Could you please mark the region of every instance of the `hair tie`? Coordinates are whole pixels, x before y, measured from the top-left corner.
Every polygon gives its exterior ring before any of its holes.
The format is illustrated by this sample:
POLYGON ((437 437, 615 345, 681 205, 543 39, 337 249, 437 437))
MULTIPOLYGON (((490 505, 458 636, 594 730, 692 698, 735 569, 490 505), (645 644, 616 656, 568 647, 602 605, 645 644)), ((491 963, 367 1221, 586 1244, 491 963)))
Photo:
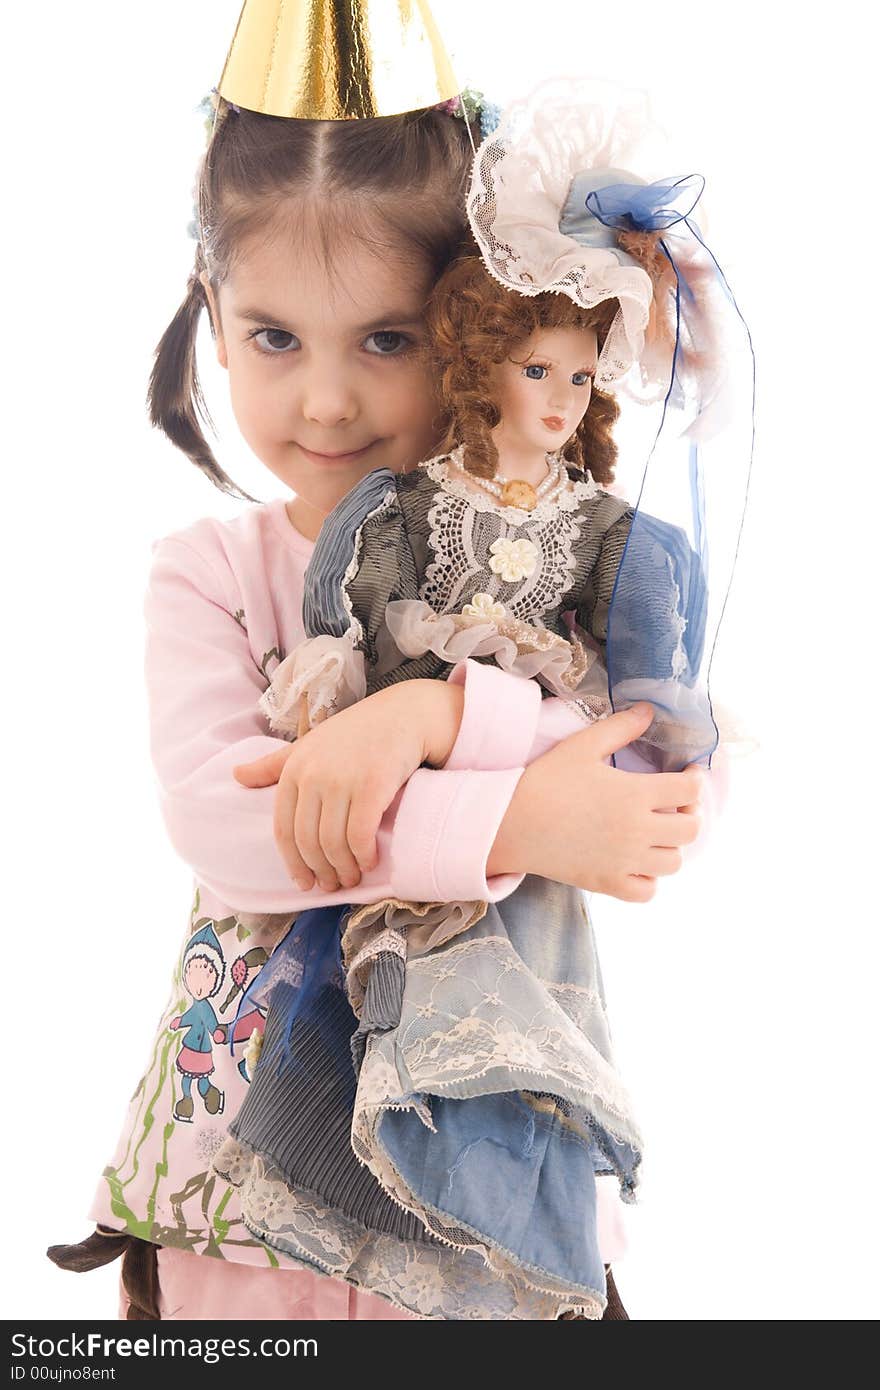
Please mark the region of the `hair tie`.
POLYGON ((465 88, 461 93, 436 105, 434 109, 471 123, 478 119, 483 140, 496 129, 501 117, 501 108, 498 104, 488 101, 483 93, 477 89, 465 88))

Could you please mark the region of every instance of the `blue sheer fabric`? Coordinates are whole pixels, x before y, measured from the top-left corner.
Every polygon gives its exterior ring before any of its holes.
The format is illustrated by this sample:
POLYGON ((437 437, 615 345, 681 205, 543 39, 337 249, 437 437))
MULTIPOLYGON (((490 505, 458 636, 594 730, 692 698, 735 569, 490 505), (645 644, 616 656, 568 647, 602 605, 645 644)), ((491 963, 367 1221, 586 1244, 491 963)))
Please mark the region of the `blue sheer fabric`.
POLYGON ((701 174, 636 183, 621 170, 591 168, 574 178, 560 221, 560 231, 586 246, 612 248, 623 262, 633 259, 617 246, 618 231, 663 231, 659 244, 675 275, 675 346, 659 424, 644 467, 630 531, 609 607, 606 657, 610 700, 615 711, 647 699, 656 709, 646 740, 618 751, 613 764, 631 770, 678 771, 694 761, 710 765, 719 738, 711 703, 710 669, 733 572, 746 503, 754 445, 755 362, 750 333, 719 264, 689 217, 705 187, 701 174))
POLYGON ((268 960, 242 993, 234 1021, 229 1030, 230 1050, 234 1050, 233 1040, 240 1017, 258 1007, 268 1010, 278 982, 296 987, 285 1025, 280 1034, 277 1056, 272 1056, 265 1046, 260 1058, 261 1065, 269 1066, 277 1061, 277 1073, 285 1064, 296 1065, 296 1059, 291 1050, 292 1031, 297 1015, 308 1017, 313 1011, 318 1019, 321 1013, 313 1007, 321 990, 328 983, 344 989, 344 971, 341 949, 342 919, 351 909, 347 904, 310 909, 298 914, 268 960))

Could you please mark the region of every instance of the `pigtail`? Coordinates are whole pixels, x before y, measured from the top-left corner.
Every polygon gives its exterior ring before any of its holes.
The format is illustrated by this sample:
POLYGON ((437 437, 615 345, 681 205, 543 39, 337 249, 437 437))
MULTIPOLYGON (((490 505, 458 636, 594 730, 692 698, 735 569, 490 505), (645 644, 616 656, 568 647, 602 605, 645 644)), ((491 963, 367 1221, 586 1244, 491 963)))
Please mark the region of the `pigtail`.
POLYGON ((201 252, 199 248, 194 269, 189 278, 185 297, 162 336, 155 351, 147 395, 148 414, 152 425, 162 430, 221 491, 246 501, 257 501, 238 487, 219 466, 202 432, 200 418, 216 433, 204 400, 196 366, 196 344, 198 326, 202 310, 208 307, 200 276, 201 252))

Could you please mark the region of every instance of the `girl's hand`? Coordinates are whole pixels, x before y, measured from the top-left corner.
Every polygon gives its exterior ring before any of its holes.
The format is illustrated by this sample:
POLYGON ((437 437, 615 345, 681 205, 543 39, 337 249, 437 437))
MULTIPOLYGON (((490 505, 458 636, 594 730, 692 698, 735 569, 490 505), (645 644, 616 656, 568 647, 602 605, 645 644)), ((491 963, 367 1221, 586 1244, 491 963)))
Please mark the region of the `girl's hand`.
POLYGON ((252 788, 277 784, 274 815, 274 839, 293 879, 303 892, 313 887, 316 879, 324 892, 354 887, 377 860, 376 835, 385 810, 414 771, 425 762, 440 766, 449 756, 460 726, 464 695, 463 687, 428 679, 416 679, 390 686, 339 712, 283 749, 232 769, 237 781, 252 788))
POLYGON ((635 773, 608 766, 603 760, 645 732, 654 716, 652 706, 635 706, 607 717, 568 737, 527 767, 519 782, 489 857, 486 874, 531 873, 632 902, 646 902, 656 894, 656 877, 677 872, 683 863, 680 847, 696 839, 700 831, 699 801, 707 769, 696 763, 677 773, 635 773))

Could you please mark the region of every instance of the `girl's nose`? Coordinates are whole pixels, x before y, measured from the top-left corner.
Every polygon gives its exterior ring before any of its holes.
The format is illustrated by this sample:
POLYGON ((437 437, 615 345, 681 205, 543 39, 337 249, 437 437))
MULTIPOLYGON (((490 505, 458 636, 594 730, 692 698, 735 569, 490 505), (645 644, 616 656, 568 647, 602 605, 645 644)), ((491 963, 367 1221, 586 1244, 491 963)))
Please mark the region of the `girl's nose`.
POLYGON ((329 429, 349 423, 355 419, 358 413, 357 402, 354 395, 345 385, 344 381, 317 377, 304 385, 301 407, 304 418, 320 427, 329 429))

